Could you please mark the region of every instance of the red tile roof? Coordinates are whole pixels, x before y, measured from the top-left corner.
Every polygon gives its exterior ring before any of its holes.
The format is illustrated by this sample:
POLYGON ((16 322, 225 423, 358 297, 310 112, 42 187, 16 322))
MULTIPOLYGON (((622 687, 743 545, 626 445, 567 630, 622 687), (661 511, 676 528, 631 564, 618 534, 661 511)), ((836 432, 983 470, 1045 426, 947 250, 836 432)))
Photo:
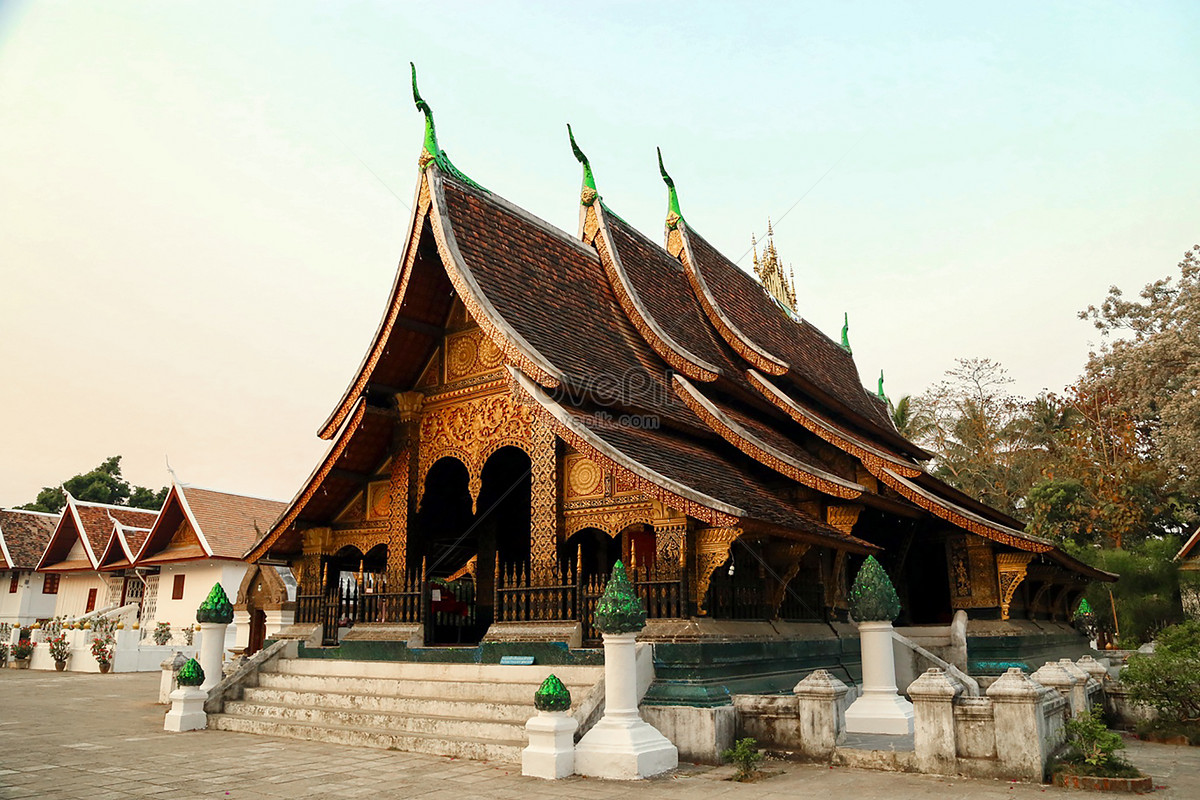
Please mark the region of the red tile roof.
POLYGON ((282 502, 183 485, 175 483, 169 493, 159 518, 140 549, 137 559, 139 563, 157 563, 206 557, 241 560, 245 554, 275 522, 288 505, 282 502), (186 546, 174 547, 185 520, 196 538, 186 546))
POLYGON ((59 515, 25 511, 0 509, 0 566, 9 569, 32 569, 36 567, 57 525, 59 515))

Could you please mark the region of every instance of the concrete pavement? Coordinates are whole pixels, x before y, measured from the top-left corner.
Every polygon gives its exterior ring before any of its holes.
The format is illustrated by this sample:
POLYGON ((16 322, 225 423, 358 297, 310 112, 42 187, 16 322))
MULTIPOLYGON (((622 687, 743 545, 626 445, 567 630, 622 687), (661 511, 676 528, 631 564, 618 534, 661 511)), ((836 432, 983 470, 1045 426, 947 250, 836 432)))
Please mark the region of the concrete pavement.
MULTIPOLYGON (((1048 786, 863 771, 785 762, 767 762, 768 777, 752 785, 723 781, 730 769, 686 765, 674 776, 635 783, 615 783, 577 778, 553 783, 520 776, 518 766, 215 731, 170 734, 161 729, 166 707, 154 704, 159 674, 109 674, 54 673, 1 669, 0 674, 0 800, 23 798, 110 800, 141 797, 276 800, 280 798, 474 798, 635 798, 639 799, 712 797, 781 800, 798 796, 845 797, 860 800, 1041 798, 1068 792, 1048 786)), ((1200 749, 1130 742, 1127 755, 1165 787, 1155 795, 1170 800, 1200 797, 1200 749)))

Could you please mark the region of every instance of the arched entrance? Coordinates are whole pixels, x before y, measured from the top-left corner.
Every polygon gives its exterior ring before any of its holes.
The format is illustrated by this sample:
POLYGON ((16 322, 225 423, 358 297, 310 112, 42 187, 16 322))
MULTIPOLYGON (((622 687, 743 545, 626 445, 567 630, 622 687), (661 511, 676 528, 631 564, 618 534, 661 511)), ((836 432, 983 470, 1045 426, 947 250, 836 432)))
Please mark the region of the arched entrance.
POLYGON ((239 641, 246 641, 245 655, 251 655, 261 649, 265 639, 269 612, 274 615, 276 627, 284 624, 283 614, 294 611, 296 606, 294 595, 289 596, 288 586, 276 567, 254 564, 244 574, 236 599, 235 610, 246 612, 249 618, 249 630, 246 638, 242 639, 239 632, 239 641))
POLYGON ((475 514, 472 509, 467 468, 455 458, 447 457, 436 462, 425 477, 424 493, 414 528, 417 535, 410 538, 410 560, 425 558, 428 584, 426 640, 429 644, 477 644, 494 620, 494 573, 498 569, 528 569, 530 555, 531 461, 523 450, 511 446, 498 449, 483 465, 475 514))

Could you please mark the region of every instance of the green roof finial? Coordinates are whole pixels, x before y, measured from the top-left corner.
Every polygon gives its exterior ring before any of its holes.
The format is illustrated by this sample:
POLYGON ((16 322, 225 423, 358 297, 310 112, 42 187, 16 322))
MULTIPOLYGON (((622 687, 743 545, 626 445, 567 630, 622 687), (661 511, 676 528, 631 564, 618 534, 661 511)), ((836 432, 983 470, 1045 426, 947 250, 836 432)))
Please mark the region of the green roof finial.
POLYGON ((205 675, 199 663, 195 658, 191 658, 180 668, 177 674, 176 678, 178 686, 191 687, 196 687, 202 685, 205 679, 205 675))
POLYGON ((665 169, 661 154, 661 148, 656 148, 660 173, 669 190, 668 212, 666 224, 669 230, 674 230, 682 220, 682 216, 679 204, 677 192, 674 182, 665 169))
POLYGON ((413 98, 417 109, 423 112, 425 119, 425 135, 423 149, 419 163, 422 170, 431 161, 437 160, 441 153, 437 140, 435 125, 431 108, 420 95, 417 83, 415 64, 410 62, 412 77, 412 84, 413 98))
POLYGON ((585 206, 591 206, 599 197, 589 160, 576 143, 570 124, 567 123, 568 131, 573 154, 583 167, 583 174, 580 199, 581 204, 585 206))
POLYGON ((545 680, 535 694, 534 699, 534 707, 539 711, 555 712, 568 711, 571 705, 571 699, 570 692, 556 676, 551 673, 545 680))
POLYGON ((848 354, 852 355, 852 351, 849 340, 848 333, 849 328, 848 317, 848 312, 845 312, 844 319, 844 323, 841 335, 841 346, 848 354))
POLYGON ((423 148, 418 161, 419 168, 423 171, 430 162, 434 162, 441 170, 454 178, 486 193, 486 189, 473 181, 455 167, 450 161, 446 152, 439 147, 431 108, 423 99, 418 90, 415 64, 410 62, 412 74, 412 83, 413 97, 416 108, 425 115, 425 132, 423 148))
POLYGON ((635 593, 627 577, 622 563, 619 559, 615 564, 610 578, 595 608, 594 617, 594 627, 602 633, 607 634, 633 633, 641 630, 645 625, 647 615, 644 603, 635 593))
POLYGON ((884 373, 881 369, 878 381, 877 396, 882 400, 890 404, 890 400, 885 393, 884 388, 884 373))
POLYGON ((197 610, 196 619, 198 623, 209 623, 228 624, 233 621, 233 607, 219 581, 213 587, 205 600, 197 610))
POLYGON ((900 613, 901 605, 893 585, 885 570, 873 556, 868 556, 857 574, 849 594, 851 614, 856 622, 884 621, 889 622, 895 619, 900 613))

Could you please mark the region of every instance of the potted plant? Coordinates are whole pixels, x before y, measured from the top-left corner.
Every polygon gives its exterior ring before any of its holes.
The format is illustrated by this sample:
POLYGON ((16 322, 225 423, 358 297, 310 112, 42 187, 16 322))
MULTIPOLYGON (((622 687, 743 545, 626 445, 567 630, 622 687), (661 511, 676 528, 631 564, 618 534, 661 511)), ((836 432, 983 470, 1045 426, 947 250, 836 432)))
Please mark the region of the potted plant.
POLYGON ((58 671, 64 671, 68 660, 71 654, 71 649, 67 637, 67 632, 60 631, 47 640, 50 654, 55 663, 55 669, 58 671))
POLYGON ((108 673, 111 668, 115 650, 115 637, 110 633, 104 633, 96 636, 93 640, 91 646, 91 652, 98 664, 101 674, 108 673))
POLYGON ((153 640, 155 644, 161 646, 166 645, 170 642, 171 636, 171 627, 169 622, 157 622, 152 634, 153 640))
POLYGON ((1099 711, 1083 711, 1066 722, 1066 749, 1053 767, 1053 782, 1058 786, 1107 791, 1145 792, 1152 788, 1152 779, 1115 753, 1125 746, 1119 733, 1108 730, 1099 711))
POLYGON ((11 649, 12 662, 9 666, 16 669, 28 669, 31 656, 37 644, 27 639, 20 639, 11 649))
POLYGON ((102 674, 110 671, 115 651, 116 640, 113 632, 115 628, 115 620, 98 616, 93 622, 91 626, 93 637, 91 647, 91 652, 98 664, 102 674))

